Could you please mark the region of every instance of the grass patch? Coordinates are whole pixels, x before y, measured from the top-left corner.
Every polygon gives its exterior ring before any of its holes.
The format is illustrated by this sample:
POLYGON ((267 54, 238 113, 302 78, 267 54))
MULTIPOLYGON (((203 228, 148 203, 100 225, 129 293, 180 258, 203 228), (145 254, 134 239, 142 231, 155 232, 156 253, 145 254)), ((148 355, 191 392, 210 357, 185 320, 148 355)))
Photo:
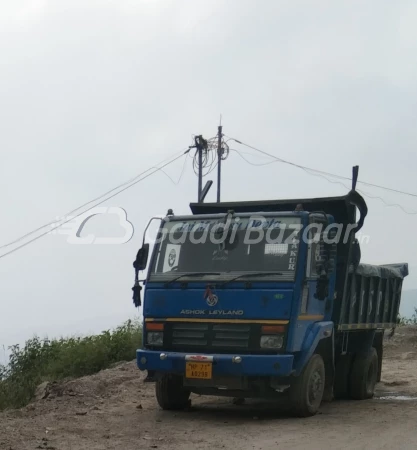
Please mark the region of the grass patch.
POLYGON ((140 347, 142 338, 142 328, 140 323, 129 320, 122 325, 113 330, 105 331, 98 335, 83 337, 73 337, 49 340, 36 337, 27 341, 22 349, 18 345, 11 347, 11 354, 9 363, 5 366, 0 365, 0 410, 7 408, 18 408, 27 405, 33 397, 37 386, 44 381, 53 381, 68 378, 74 378, 96 373, 120 361, 128 361, 135 358, 136 349, 140 347))
POLYGON ((414 314, 409 318, 399 316, 398 320, 398 324, 401 325, 417 325, 417 308, 414 308, 414 314))

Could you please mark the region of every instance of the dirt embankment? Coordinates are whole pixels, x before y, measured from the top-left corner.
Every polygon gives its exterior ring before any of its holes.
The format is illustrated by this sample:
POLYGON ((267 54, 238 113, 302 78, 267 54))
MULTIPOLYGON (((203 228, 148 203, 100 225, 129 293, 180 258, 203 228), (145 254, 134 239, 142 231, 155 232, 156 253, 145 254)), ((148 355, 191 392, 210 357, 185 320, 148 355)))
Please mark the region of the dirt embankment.
POLYGON ((143 375, 132 362, 124 363, 96 375, 67 382, 43 385, 38 392, 38 399, 23 409, 0 413, 0 449, 13 450, 38 449, 61 450, 142 449, 239 449, 243 450, 264 449, 321 449, 330 446, 334 449, 415 449, 417 440, 417 328, 400 327, 392 339, 386 341, 382 379, 375 398, 368 401, 341 401, 323 404, 318 416, 306 419, 294 419, 274 403, 251 401, 239 406, 233 405, 230 399, 193 396, 191 408, 187 411, 175 413, 161 411, 154 400, 154 384, 143 384, 143 375))

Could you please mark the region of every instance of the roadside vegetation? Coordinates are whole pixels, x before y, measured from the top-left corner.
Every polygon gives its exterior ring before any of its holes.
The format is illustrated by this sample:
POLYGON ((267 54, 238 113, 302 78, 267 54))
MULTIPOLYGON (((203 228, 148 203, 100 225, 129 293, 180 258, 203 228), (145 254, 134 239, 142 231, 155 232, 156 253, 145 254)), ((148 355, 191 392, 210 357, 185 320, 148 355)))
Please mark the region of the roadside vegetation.
POLYGON ((29 403, 35 393, 37 386, 44 381, 53 381, 84 376, 96 373, 111 366, 115 363, 134 359, 136 350, 141 345, 142 331, 140 323, 130 320, 113 330, 105 331, 98 335, 83 337, 73 337, 49 340, 36 337, 27 341, 23 347, 16 345, 10 348, 11 353, 9 362, 6 366, 0 365, 0 409, 21 407, 29 403))
POLYGON ((417 308, 414 308, 414 312, 412 316, 409 318, 404 317, 400 316, 399 317, 398 321, 399 325, 417 325, 417 308))
MULTIPOLYGON (((104 331, 98 335, 83 337, 74 337, 55 339, 42 339, 35 337, 27 341, 23 347, 16 345, 10 348, 10 359, 7 365, 0 365, 0 410, 8 408, 19 408, 29 403, 34 396, 37 386, 45 381, 55 381, 79 377, 93 374, 110 367, 117 362, 129 361, 135 358, 136 349, 140 347, 142 336, 141 322, 129 320, 115 329, 104 331)), ((410 318, 398 317, 398 325, 417 325, 417 308, 415 308, 414 314, 410 318)))

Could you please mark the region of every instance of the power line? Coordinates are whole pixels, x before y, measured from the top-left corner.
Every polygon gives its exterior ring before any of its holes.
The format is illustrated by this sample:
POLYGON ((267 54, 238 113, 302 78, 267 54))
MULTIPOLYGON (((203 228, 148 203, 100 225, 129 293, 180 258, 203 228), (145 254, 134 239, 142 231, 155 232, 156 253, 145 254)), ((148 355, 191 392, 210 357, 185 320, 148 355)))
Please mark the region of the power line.
MULTIPOLYGON (((207 170, 203 173, 203 177, 208 175, 215 170, 218 166, 218 157, 217 159, 219 142, 218 135, 207 140, 207 149, 204 150, 202 156, 202 168, 207 170)), ((222 155, 222 160, 227 159, 229 147, 225 141, 221 139, 222 155)), ((193 157, 193 168, 196 175, 198 176, 198 151, 196 151, 193 157)))
MULTIPOLYGON (((248 147, 274 159, 274 161, 259 164, 253 163, 248 160, 242 155, 240 151, 233 149, 237 154, 249 164, 255 166, 263 166, 278 162, 288 164, 297 167, 311 175, 320 177, 333 184, 339 184, 349 190, 350 188, 340 181, 329 180, 325 175, 344 180, 351 180, 350 178, 314 169, 284 160, 254 147, 237 140, 229 137, 229 140, 233 140, 240 144, 248 147)), ((398 207, 405 213, 409 215, 417 215, 417 212, 413 211, 408 211, 401 205, 396 203, 392 204, 387 202, 381 197, 372 195, 359 189, 358 191, 367 197, 379 200, 389 207, 398 207)), ((417 197, 417 194, 410 193, 392 189, 366 182, 360 182, 358 179, 358 182, 368 186, 371 186, 415 197, 417 197)))
MULTIPOLYGON (((177 181, 176 181, 166 172, 162 169, 157 167, 153 167, 147 170, 156 169, 162 172, 174 185, 178 185, 180 182, 182 178, 185 171, 186 166, 187 158, 184 158, 184 163, 179 177, 177 181)), ((188 149, 187 152, 188 154, 188 149)))
MULTIPOLYGON (((241 154, 242 152, 235 149, 231 149, 231 150, 236 152, 241 158, 249 164, 255 166, 262 166, 269 165, 274 163, 281 162, 279 159, 275 159, 275 160, 263 163, 258 164, 251 162, 247 159, 241 154)), ((349 187, 345 184, 339 181, 334 181, 327 178, 323 175, 320 172, 319 174, 315 173, 310 173, 308 168, 300 167, 303 170, 310 175, 319 176, 329 182, 333 184, 338 184, 344 187, 349 191, 349 187)), ((253 156, 253 154, 246 152, 245 153, 253 156)))
POLYGON ((243 156, 243 154, 246 154, 254 156, 253 153, 239 151, 239 150, 231 148, 230 150, 235 152, 247 163, 253 166, 257 166, 258 167, 273 164, 281 161, 275 160, 262 163, 253 163, 243 156))
MULTIPOLYGON (((159 170, 167 176, 174 184, 178 184, 181 178, 179 179, 177 183, 161 168, 158 168, 159 165, 163 163, 167 160, 177 155, 180 152, 176 152, 175 154, 162 160, 162 161, 155 166, 148 169, 125 182, 113 188, 99 196, 85 203, 63 215, 62 217, 66 217, 70 216, 82 208, 98 200, 120 188, 129 184, 148 172, 153 169, 159 170)), ((27 237, 39 231, 56 223, 56 220, 43 225, 8 243, 0 246, 0 249, 2 249, 10 246, 21 241, 27 237)), ((180 155, 181 157, 184 153, 184 150, 181 150, 180 155)), ((188 153, 188 149, 186 152, 188 153)))
MULTIPOLYGON (((115 193, 109 196, 97 203, 71 218, 63 222, 49 230, 43 233, 13 249, 1 255, 0 254, 0 259, 1 259, 36 241, 50 233, 58 228, 80 216, 95 207, 100 205, 123 192, 128 189, 152 175, 158 171, 171 164, 189 152, 187 149, 185 152, 166 163, 161 167, 146 175, 141 178, 136 180, 127 186, 115 193)), ((143 172, 144 173, 149 172, 149 168, 147 171, 143 172)), ((32 232, 27 234, 34 234, 32 232)), ((118 188, 116 188, 111 191, 113 191, 118 188)))
MULTIPOLYGON (((227 136, 229 140, 232 140, 242 145, 252 149, 272 158, 279 162, 293 166, 304 170, 308 170, 317 173, 330 176, 336 178, 347 180, 351 181, 351 178, 311 168, 297 164, 287 160, 283 159, 259 149, 234 138, 227 136)), ((417 197, 417 194, 391 188, 363 181, 358 180, 358 184, 359 183, 369 186, 409 196, 417 197)))
POLYGON ((368 197, 372 199, 377 199, 379 200, 387 206, 390 207, 396 207, 400 208, 403 212, 409 215, 417 215, 417 211, 408 211, 401 205, 396 203, 394 204, 389 203, 385 201, 382 197, 378 196, 374 196, 370 194, 360 190, 357 191, 368 197))
MULTIPOLYGON (((185 172, 187 160, 187 158, 184 158, 184 162, 183 165, 182 170, 178 179, 174 184, 177 185, 179 184, 185 172)), ((188 150, 187 153, 189 153, 188 150)))
MULTIPOLYGON (((372 199, 377 199, 379 200, 387 206, 390 207, 397 207, 401 209, 405 214, 412 215, 417 215, 417 212, 413 211, 407 211, 402 205, 398 204, 392 204, 385 201, 382 197, 378 196, 374 196, 362 190, 357 189, 357 191, 363 195, 372 199)), ((334 181, 329 179, 325 176, 321 174, 317 174, 311 173, 311 175, 318 176, 326 180, 331 183, 336 184, 342 185, 344 187, 348 190, 351 189, 343 183, 339 181, 334 181)), ((305 169, 306 172, 309 169, 305 169)))

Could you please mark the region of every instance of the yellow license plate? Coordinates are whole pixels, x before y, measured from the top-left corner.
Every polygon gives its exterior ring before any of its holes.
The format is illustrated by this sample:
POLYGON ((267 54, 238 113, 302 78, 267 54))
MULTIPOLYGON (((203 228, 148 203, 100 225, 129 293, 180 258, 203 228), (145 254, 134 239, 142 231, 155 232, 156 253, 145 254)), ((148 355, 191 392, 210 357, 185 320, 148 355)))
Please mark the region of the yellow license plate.
POLYGON ((212 377, 212 363, 189 362, 187 362, 186 365, 186 378, 201 379, 211 379, 212 377))

